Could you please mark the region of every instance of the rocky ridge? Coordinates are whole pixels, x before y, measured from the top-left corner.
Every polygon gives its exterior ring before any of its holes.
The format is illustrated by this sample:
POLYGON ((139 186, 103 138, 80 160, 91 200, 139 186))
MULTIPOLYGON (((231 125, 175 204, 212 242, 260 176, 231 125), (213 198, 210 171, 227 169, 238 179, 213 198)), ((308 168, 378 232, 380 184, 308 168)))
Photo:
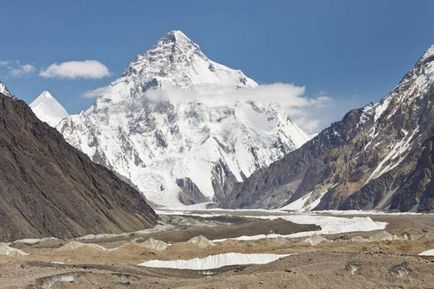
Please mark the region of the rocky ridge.
POLYGON ((433 180, 434 166, 434 110, 433 106, 434 94, 434 46, 431 46, 393 90, 376 104, 370 104, 362 108, 349 111, 341 121, 334 123, 298 149, 289 153, 285 157, 254 173, 245 182, 236 184, 227 198, 221 202, 221 206, 229 208, 281 208, 299 201, 298 209, 309 207, 313 209, 346 209, 408 211, 434 211, 434 184, 433 180))
POLYGON ((102 166, 95 164, 85 155, 69 145, 58 131, 39 120, 27 104, 20 100, 0 93, 0 199, 0 241, 11 241, 16 239, 49 237, 68 238, 97 233, 117 233, 142 229, 155 225, 158 218, 154 211, 150 208, 139 192, 121 180, 113 173, 102 166))

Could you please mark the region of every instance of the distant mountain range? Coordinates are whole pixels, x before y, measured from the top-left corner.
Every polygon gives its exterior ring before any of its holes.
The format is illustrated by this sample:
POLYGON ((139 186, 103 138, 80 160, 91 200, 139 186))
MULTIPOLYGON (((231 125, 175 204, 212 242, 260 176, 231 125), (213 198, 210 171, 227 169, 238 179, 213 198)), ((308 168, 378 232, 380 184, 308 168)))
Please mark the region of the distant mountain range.
POLYGON ((0 241, 8 241, 24 238, 35 238, 51 236, 67 238, 100 233, 116 233, 138 230, 156 225, 157 217, 138 191, 119 179, 116 175, 104 167, 94 163, 84 154, 69 145, 58 131, 39 120, 24 102, 13 97, 4 86, 0 84, 0 146, 0 241))
POLYGON ((434 46, 432 46, 389 94, 378 102, 347 113, 341 121, 334 123, 300 148, 287 154, 282 159, 275 162, 268 167, 260 169, 243 182, 235 185, 233 191, 219 204, 226 208, 278 208, 285 207, 291 209, 357 209, 368 210, 372 209, 400 211, 434 211, 434 110, 433 106, 434 96, 434 46))
POLYGON ((308 140, 308 136, 293 122, 285 109, 271 100, 259 102, 235 97, 242 92, 248 92, 258 87, 257 83, 243 74, 240 70, 234 70, 211 60, 203 54, 199 47, 180 31, 171 31, 157 42, 153 48, 138 56, 128 67, 123 75, 108 86, 94 92, 97 96, 95 104, 85 111, 62 120, 56 127, 68 142, 85 153, 95 162, 105 166, 132 183, 156 206, 179 207, 191 204, 222 200, 235 183, 241 182, 253 172, 279 159, 308 140))

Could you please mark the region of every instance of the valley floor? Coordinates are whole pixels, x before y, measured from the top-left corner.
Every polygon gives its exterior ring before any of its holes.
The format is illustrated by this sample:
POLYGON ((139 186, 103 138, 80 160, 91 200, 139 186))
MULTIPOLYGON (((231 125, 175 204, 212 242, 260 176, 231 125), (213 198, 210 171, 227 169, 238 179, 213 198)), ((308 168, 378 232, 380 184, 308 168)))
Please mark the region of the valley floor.
POLYGON ((422 252, 434 248, 434 215, 412 214, 370 214, 354 212, 341 215, 331 212, 316 214, 292 214, 276 211, 165 211, 159 212, 163 218, 156 228, 127 234, 90 236, 69 240, 48 239, 40 240, 23 240, 8 244, 10 248, 16 248, 28 254, 24 256, 0 256, 0 288, 165 288, 258 288, 434 288, 434 256, 418 256, 422 252), (203 270, 181 270, 136 266, 148 260, 184 260, 230 252, 250 254, 257 253, 290 254, 278 260, 264 265, 239 265, 203 270), (149 237, 160 241, 149 242, 149 237))

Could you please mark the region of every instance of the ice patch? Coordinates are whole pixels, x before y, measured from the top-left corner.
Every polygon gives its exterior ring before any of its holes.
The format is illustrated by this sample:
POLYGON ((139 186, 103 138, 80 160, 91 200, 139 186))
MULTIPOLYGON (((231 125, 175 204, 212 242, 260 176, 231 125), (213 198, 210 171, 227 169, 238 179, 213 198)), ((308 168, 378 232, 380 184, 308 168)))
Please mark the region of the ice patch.
POLYGON ((323 197, 327 194, 329 190, 337 186, 339 184, 335 183, 326 190, 318 195, 316 192, 314 195, 315 198, 312 202, 312 197, 313 193, 312 191, 303 196, 291 203, 279 209, 282 210, 289 210, 302 211, 302 210, 306 211, 310 211, 317 207, 321 201, 323 197))
POLYGON ((321 211, 312 212, 312 213, 321 214, 343 215, 432 215, 428 213, 405 212, 388 212, 372 210, 360 211, 362 210, 323 210, 321 211))
POLYGON ((294 211, 298 210, 302 210, 304 207, 306 202, 310 197, 312 193, 313 192, 311 192, 307 194, 294 201, 287 205, 279 209, 284 210, 294 210, 294 211))
MULTIPOLYGON (((282 219, 288 221, 298 224, 313 224, 321 227, 320 231, 305 231, 286 235, 276 234, 262 234, 250 236, 241 236, 234 238, 211 240, 214 242, 221 242, 229 240, 247 241, 271 238, 291 238, 304 237, 321 234, 335 234, 353 232, 359 232, 380 230, 384 230, 388 223, 374 221, 369 217, 344 217, 320 215, 312 212, 293 214, 284 214, 283 211, 271 210, 267 212, 271 215, 253 215, 247 214, 241 216, 247 218, 254 218, 270 220, 282 219)), ((226 210, 219 214, 213 212, 209 214, 203 213, 195 213, 191 211, 174 211, 162 210, 157 212, 159 214, 172 215, 181 215, 194 216, 208 218, 219 216, 230 216, 232 211, 226 210)), ((252 212, 257 212, 266 213, 266 210, 250 210, 252 212)), ((245 212, 250 212, 247 209, 245 212)))
MULTIPOLYGON (((231 240, 247 241, 268 238, 290 238, 305 237, 320 234, 335 234, 353 232, 371 231, 378 230, 383 230, 387 226, 387 222, 375 222, 369 217, 359 217, 347 218, 343 217, 321 216, 309 215, 299 214, 301 215, 277 216, 249 216, 247 217, 274 220, 280 218, 298 224, 315 224, 322 228, 318 231, 305 231, 287 235, 273 234, 265 234, 249 236, 242 236, 235 238, 231 238, 231 240)), ((221 242, 229 239, 220 239, 218 240, 213 240, 213 242, 221 242)))
POLYGON ((432 249, 424 251, 419 254, 421 256, 434 256, 434 249, 432 249))
POLYGON ((225 254, 212 255, 202 258, 197 258, 186 260, 153 260, 144 262, 137 265, 139 266, 155 268, 164 268, 188 270, 207 270, 236 265, 259 264, 265 264, 273 262, 281 258, 292 255, 290 254, 283 254, 279 255, 275 254, 254 254, 232 253, 223 253, 225 254))

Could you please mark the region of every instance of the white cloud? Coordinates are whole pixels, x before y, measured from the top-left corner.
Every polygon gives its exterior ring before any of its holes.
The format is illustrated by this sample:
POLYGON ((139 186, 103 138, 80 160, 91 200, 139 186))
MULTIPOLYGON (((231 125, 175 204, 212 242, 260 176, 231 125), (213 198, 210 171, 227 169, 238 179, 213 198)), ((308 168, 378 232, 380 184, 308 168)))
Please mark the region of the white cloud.
MULTIPOLYGON (((328 96, 322 95, 315 97, 306 96, 305 87, 290 84, 276 83, 275 84, 261 85, 254 88, 248 88, 236 89, 232 87, 198 87, 188 90, 167 86, 163 89, 159 89, 147 90, 144 94, 146 100, 153 102, 159 102, 168 100, 174 103, 183 103, 192 101, 197 102, 204 102, 209 106, 233 105, 238 101, 250 101, 262 103, 276 103, 287 110, 292 119, 303 129, 310 134, 318 132, 319 128, 325 127, 322 121, 322 116, 328 108, 328 104, 331 100, 328 96)), ((105 96, 125 94, 121 99, 128 97, 129 91, 128 87, 108 86, 85 92, 84 96, 89 98, 105 96)))
MULTIPOLYGON (((276 83, 272 84, 263 85, 253 88, 236 89, 229 87, 223 87, 211 89, 208 88, 204 89, 199 88, 191 90, 184 90, 177 88, 167 88, 163 90, 150 90, 146 92, 147 98, 151 101, 155 101, 170 100, 171 102, 204 101, 209 105, 213 105, 218 106, 226 104, 234 104, 238 101, 250 101, 262 103, 274 103, 278 104, 287 110, 293 121, 309 134, 317 133, 319 129, 325 127, 322 119, 325 112, 329 109, 328 105, 331 100, 328 96, 322 95, 315 97, 310 97, 306 94, 305 87, 292 84, 276 83)), ((102 89, 94 91, 94 96, 107 93, 102 89)))
POLYGON ((107 93, 109 87, 103 87, 92 90, 86 91, 83 95, 84 97, 89 98, 95 98, 99 96, 101 96, 107 93))
POLYGON ((36 69, 33 65, 29 64, 22 64, 18 61, 2 60, 0 62, 0 69, 8 75, 14 77, 21 77, 31 73, 35 71, 36 69))
POLYGON ((30 64, 26 64, 22 65, 18 64, 18 66, 10 70, 11 75, 18 77, 22 76, 26 74, 31 73, 36 70, 34 66, 30 64))
POLYGON ((276 83, 274 84, 261 85, 254 88, 249 88, 237 89, 230 87, 222 87, 213 89, 205 88, 206 89, 199 88, 188 91, 175 88, 167 88, 163 90, 151 90, 147 92, 148 99, 156 101, 167 98, 175 102, 184 102, 194 100, 199 102, 206 99, 207 104, 215 105, 230 104, 239 101, 251 101, 263 103, 277 103, 283 106, 294 108, 299 108, 322 103, 322 100, 309 98, 305 96, 305 88, 291 84, 276 83))
POLYGON ((56 63, 52 64, 45 69, 41 71, 39 75, 46 78, 50 78, 83 79, 100 79, 109 76, 110 72, 107 66, 96 60, 86 60, 82 61, 69 61, 60 63, 56 63))

